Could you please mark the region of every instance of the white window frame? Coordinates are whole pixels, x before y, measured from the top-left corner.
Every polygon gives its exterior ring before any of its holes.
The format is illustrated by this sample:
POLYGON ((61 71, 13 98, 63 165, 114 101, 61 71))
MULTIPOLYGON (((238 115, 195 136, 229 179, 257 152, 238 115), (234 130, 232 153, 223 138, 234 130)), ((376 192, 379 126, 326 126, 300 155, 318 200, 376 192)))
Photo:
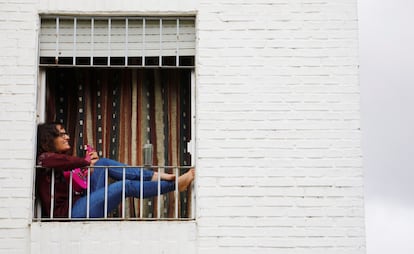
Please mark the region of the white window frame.
MULTIPOLYGON (((196 97, 195 53, 196 51, 195 46, 196 40, 194 37, 194 46, 193 65, 180 66, 179 50, 177 50, 175 65, 164 66, 162 63, 162 55, 159 55, 159 68, 187 68, 191 69, 191 123, 192 128, 191 135, 191 140, 188 144, 187 150, 192 154, 191 159, 191 165, 195 166, 196 150, 196 144, 195 140, 196 132, 195 124, 196 119, 195 115, 196 111, 196 105, 195 101, 196 97)), ((55 60, 55 64, 44 64, 40 63, 40 38, 39 41, 38 64, 39 68, 38 73, 37 98, 37 123, 45 122, 46 104, 46 68, 53 66, 58 66, 58 51, 56 48, 55 60)), ((194 30, 195 28, 195 17, 179 16, 172 17, 168 16, 160 16, 158 17, 115 17, 118 18, 125 18, 127 25, 129 18, 140 18, 144 20, 149 19, 157 19, 161 20, 164 18, 169 20, 174 19, 178 20, 181 19, 194 19, 194 30)), ((36 198, 34 189, 33 192, 33 221, 45 221, 39 216, 41 213, 41 209, 40 204, 36 198)), ((123 56, 125 57, 124 67, 131 68, 138 68, 155 67, 152 65, 148 67, 145 63, 145 51, 143 51, 142 60, 142 64, 139 66, 135 65, 129 66, 127 56, 123 56)), ((195 199, 196 191, 195 187, 192 193, 192 200, 191 217, 183 220, 193 220, 196 218, 195 199)), ((74 52, 72 64, 73 67, 77 67, 76 58, 76 43, 74 43, 74 52)), ((93 64, 92 54, 89 67, 100 67, 93 64)), ((49 15, 45 16, 40 16, 40 19, 46 17, 56 17, 60 15, 49 15)), ((108 56, 108 61, 106 67, 111 67, 110 62, 110 56, 108 56)), ((149 218, 152 220, 162 220, 162 218, 149 218)), ((45 218, 49 221, 54 221, 54 218, 45 218)), ((143 219, 145 218, 131 218, 132 220, 143 219)), ((125 44, 129 44, 127 35, 125 44)), ((160 31, 162 31, 161 25, 163 21, 160 21, 160 31)), ((118 220, 125 220, 124 216, 118 220)), ((177 35, 178 33, 178 24, 177 26, 177 35)), ((40 28, 39 30, 39 39, 40 37, 40 28)), ((162 41, 160 37, 160 46, 162 41)), ((126 49, 126 55, 129 50, 126 49)), ((171 220, 171 218, 166 218, 167 220, 171 220)), ((35 178, 37 174, 33 174, 35 178)), ((60 222, 63 219, 59 218, 60 222)), ((179 220, 179 217, 174 219, 179 220)), ((76 20, 78 18, 72 17, 76 20)), ((75 23, 75 30, 76 28, 76 21, 75 23)), ((161 54, 162 47, 160 51, 161 54)))

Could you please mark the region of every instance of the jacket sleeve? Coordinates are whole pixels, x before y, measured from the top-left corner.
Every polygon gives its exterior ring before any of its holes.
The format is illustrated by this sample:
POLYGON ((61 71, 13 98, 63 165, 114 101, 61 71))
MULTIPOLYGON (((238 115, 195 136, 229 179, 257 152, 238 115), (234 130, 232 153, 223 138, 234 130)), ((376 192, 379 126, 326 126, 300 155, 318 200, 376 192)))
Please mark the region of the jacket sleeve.
POLYGON ((39 156, 38 161, 38 165, 42 167, 49 168, 54 168, 60 170, 67 170, 75 168, 80 168, 85 167, 90 165, 90 162, 81 157, 77 157, 64 154, 53 153, 47 152, 49 153, 44 153, 39 156))

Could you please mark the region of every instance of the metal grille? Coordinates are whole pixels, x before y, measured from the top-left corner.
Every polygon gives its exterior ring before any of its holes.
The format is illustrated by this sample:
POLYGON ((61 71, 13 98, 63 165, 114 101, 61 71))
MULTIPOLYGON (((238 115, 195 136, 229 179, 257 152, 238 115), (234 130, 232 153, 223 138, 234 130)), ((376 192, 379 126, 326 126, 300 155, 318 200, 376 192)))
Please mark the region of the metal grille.
MULTIPOLYGON (((125 181, 125 172, 134 167, 132 166, 117 167, 122 168, 123 172, 122 199, 120 206, 120 212, 115 215, 107 216, 112 212, 108 210, 107 199, 108 185, 109 187, 108 171, 110 167, 105 167, 105 190, 104 215, 103 217, 95 218, 90 217, 89 212, 90 193, 89 188, 84 191, 87 198, 86 218, 72 218, 72 214, 71 212, 73 204, 73 196, 76 195, 73 189, 73 181, 72 179, 73 175, 71 171, 68 186, 69 184, 69 201, 68 216, 65 218, 60 217, 56 218, 54 215, 55 205, 54 194, 55 190, 56 176, 55 170, 51 169, 50 172, 51 179, 50 190, 51 192, 50 207, 42 207, 39 201, 36 203, 38 207, 34 209, 34 215, 33 217, 34 221, 52 221, 56 220, 60 221, 71 220, 149 220, 192 220, 195 218, 192 206, 185 215, 179 211, 179 204, 180 194, 178 190, 178 178, 180 174, 179 172, 191 168, 183 166, 178 167, 172 166, 162 166, 164 167, 150 166, 154 169, 171 169, 176 176, 175 185, 175 189, 172 193, 173 198, 169 200, 173 208, 173 212, 171 215, 167 215, 161 212, 160 199, 168 194, 162 194, 159 186, 161 180, 159 176, 157 180, 158 184, 158 193, 157 197, 158 203, 156 217, 147 217, 141 208, 140 212, 134 217, 126 216, 128 207, 126 206, 125 181), (46 209, 49 212, 50 216, 45 216, 41 211, 46 209)), ((139 196, 141 201, 141 206, 144 199, 143 194, 143 190, 141 187, 139 196)), ((144 166, 133 166, 136 167, 141 168, 141 183, 143 182, 142 178, 144 166)), ((47 168, 37 167, 36 170, 40 171, 48 170, 47 168)), ((88 184, 90 187, 90 175, 89 173, 87 178, 88 184)), ((91 168, 87 168, 88 172, 89 172, 91 168)), ((193 194, 190 198, 194 198, 193 194)))
POLYGON ((84 17, 62 16, 45 16, 41 18, 40 37, 40 57, 39 62, 41 66, 54 66, 58 65, 75 66, 115 66, 170 67, 194 67, 195 45, 195 17, 84 17))

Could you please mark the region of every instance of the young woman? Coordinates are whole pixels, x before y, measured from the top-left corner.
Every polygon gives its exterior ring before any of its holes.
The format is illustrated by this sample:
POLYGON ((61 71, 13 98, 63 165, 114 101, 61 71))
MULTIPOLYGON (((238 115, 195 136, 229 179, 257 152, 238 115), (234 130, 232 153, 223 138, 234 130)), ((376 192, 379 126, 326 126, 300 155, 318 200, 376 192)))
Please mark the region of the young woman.
MULTIPOLYGON (((89 152, 84 158, 72 156, 67 154, 71 148, 69 142, 70 138, 63 125, 56 123, 38 124, 37 155, 37 164, 42 167, 37 170, 37 193, 40 198, 42 205, 42 212, 48 217, 50 217, 51 197, 51 168, 55 169, 55 180, 54 205, 53 218, 67 218, 69 206, 69 182, 63 177, 63 172, 78 168, 94 166, 91 170, 90 185, 89 216, 92 218, 104 217, 105 191, 105 167, 113 166, 126 166, 125 164, 109 159, 103 158, 99 158, 95 151, 89 152)), ((143 186, 143 198, 153 197, 158 195, 158 173, 150 170, 142 170, 143 174, 143 182, 140 181, 141 177, 141 168, 126 168, 125 197, 140 197, 141 183, 143 186)), ((110 212, 122 201, 122 179, 123 171, 122 167, 116 168, 108 168, 108 175, 117 182, 108 185, 107 192, 107 211, 110 212)), ((71 214, 73 218, 85 218, 87 214, 87 198, 85 193, 77 193, 73 191, 73 202, 71 214)), ((161 194, 167 193, 175 190, 175 175, 172 174, 160 173, 160 178, 161 194)), ((178 191, 184 191, 192 182, 195 174, 194 169, 190 169, 189 171, 178 178, 178 191)))

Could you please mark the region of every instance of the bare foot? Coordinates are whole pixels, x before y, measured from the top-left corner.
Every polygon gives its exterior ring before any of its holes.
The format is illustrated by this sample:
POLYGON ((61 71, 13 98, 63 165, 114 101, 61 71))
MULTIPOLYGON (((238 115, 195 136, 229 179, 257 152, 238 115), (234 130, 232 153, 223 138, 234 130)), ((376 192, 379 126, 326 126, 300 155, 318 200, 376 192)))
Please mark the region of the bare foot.
POLYGON ((184 174, 179 177, 178 180, 178 191, 181 192, 187 189, 187 187, 191 184, 194 179, 195 175, 195 170, 196 169, 192 168, 184 174))
POLYGON ((176 176, 175 174, 163 173, 161 173, 161 177, 160 175, 161 180, 171 181, 175 180, 176 176))
POLYGON ((167 181, 171 181, 175 180, 176 177, 175 174, 162 173, 154 172, 154 173, 151 180, 153 181, 157 181, 158 179, 158 174, 160 174, 160 179, 163 180, 167 181))

